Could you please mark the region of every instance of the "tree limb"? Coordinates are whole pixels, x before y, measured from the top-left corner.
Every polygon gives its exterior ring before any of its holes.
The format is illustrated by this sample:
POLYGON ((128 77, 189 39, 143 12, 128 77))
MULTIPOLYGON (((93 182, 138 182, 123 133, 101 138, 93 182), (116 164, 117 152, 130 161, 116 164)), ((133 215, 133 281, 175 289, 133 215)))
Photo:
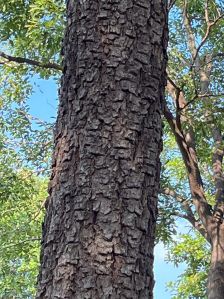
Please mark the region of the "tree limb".
POLYGON ((168 4, 168 12, 171 10, 174 5, 176 1, 177 0, 170 0, 168 4))
POLYGON ((206 94, 199 94, 194 96, 191 100, 187 102, 185 106, 182 108, 179 109, 182 110, 183 110, 193 103, 198 99, 209 98, 219 97, 224 96, 224 93, 216 94, 204 93, 206 94))
POLYGON ((203 189, 203 185, 200 173, 197 162, 195 151, 191 148, 188 145, 184 135, 181 129, 178 125, 176 120, 165 103, 164 114, 167 120, 174 135, 179 148, 181 153, 187 170, 190 188, 191 190, 193 204, 194 204, 197 212, 206 230, 210 227, 210 224, 212 216, 210 206, 207 201, 205 197, 203 189))
POLYGON ((187 34, 188 40, 188 44, 190 52, 192 57, 195 57, 196 55, 197 50, 195 38, 191 25, 191 23, 188 15, 187 8, 187 0, 185 0, 184 3, 183 14, 183 18, 184 24, 187 34))
MULTIPOLYGON (((212 20, 212 22, 207 19, 207 27, 206 32, 200 44, 197 48, 195 53, 193 57, 192 64, 190 70, 192 69, 197 58, 198 54, 200 50, 206 42, 209 37, 210 34, 212 29, 217 23, 218 21, 224 17, 224 14, 219 15, 213 22, 212 20)), ((205 17, 207 18, 209 17, 205 17)))
POLYGON ((173 190, 169 188, 165 188, 160 190, 160 193, 164 194, 164 195, 173 197, 174 199, 180 203, 186 213, 186 214, 181 213, 177 212, 172 212, 171 214, 174 216, 182 218, 188 220, 192 225, 202 236, 206 238, 209 243, 211 242, 208 233, 203 225, 197 220, 196 219, 192 210, 189 203, 189 200, 179 195, 173 190))
MULTIPOLYGON (((1 51, 0 52, 0 57, 4 58, 5 59, 9 62, 15 62, 21 64, 26 64, 39 67, 48 69, 52 69, 62 71, 62 67, 59 65, 55 63, 45 63, 30 59, 19 57, 15 57, 7 54, 1 51)), ((4 64, 6 62, 1 62, 1 64, 4 64)))
POLYGON ((184 198, 176 193, 175 191, 169 188, 164 188, 160 190, 160 193, 165 195, 173 197, 177 202, 179 202, 187 214, 192 216, 193 218, 193 212, 190 206, 189 201, 185 198, 184 198))
POLYGON ((219 218, 219 221, 223 222, 224 210, 224 175, 222 167, 223 160, 224 154, 224 147, 222 135, 220 129, 214 126, 213 131, 213 137, 215 144, 215 148, 212 159, 214 178, 214 180, 216 189, 216 193, 215 197, 216 203, 214 211, 214 216, 219 218))

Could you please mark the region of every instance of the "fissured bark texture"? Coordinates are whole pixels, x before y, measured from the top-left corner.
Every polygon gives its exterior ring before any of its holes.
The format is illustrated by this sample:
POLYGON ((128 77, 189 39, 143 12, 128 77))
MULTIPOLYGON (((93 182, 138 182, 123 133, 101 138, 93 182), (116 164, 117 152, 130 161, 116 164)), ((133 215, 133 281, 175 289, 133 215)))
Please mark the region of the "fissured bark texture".
POLYGON ((164 98, 167 37, 166 6, 164 0, 69 0, 67 4, 67 25, 63 48, 64 60, 64 68, 60 92, 60 101, 55 136, 55 148, 52 175, 49 190, 49 200, 43 230, 41 261, 37 298, 117 299, 124 298, 152 298, 153 281, 153 253, 159 179, 159 156, 161 149, 161 118, 162 102, 164 98))
POLYGON ((214 228, 212 231, 211 237, 212 243, 212 248, 211 263, 208 280, 208 299, 223 299, 224 297, 224 223, 215 223, 214 228))

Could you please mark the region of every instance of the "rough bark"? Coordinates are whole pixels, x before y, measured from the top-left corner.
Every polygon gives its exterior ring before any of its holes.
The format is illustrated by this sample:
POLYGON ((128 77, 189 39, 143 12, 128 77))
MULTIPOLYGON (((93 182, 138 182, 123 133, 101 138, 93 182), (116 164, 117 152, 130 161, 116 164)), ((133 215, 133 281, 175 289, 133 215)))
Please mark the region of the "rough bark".
POLYGON ((218 224, 214 225, 214 229, 212 243, 212 247, 211 264, 209 273, 208 286, 208 299, 223 299, 224 295, 224 224, 222 223, 223 224, 218 224))
POLYGON ((43 231, 40 274, 38 280, 38 290, 36 298, 101 298, 153 298, 152 291, 154 283, 152 270, 155 227, 157 208, 157 195, 159 184, 159 154, 161 150, 161 114, 165 83, 167 32, 166 7, 164 0, 121 0, 102 1, 88 0, 84 1, 70 0, 67 4, 67 25, 63 48, 64 60, 63 74, 60 92, 60 102, 55 134, 55 147, 52 176, 49 188, 49 197, 43 231))

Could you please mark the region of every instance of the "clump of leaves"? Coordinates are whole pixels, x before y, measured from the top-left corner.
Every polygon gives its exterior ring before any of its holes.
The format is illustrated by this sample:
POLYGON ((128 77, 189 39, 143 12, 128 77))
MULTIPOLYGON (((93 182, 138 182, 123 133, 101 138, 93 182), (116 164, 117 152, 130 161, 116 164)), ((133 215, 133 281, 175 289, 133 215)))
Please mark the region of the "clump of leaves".
POLYGON ((186 270, 178 277, 177 281, 173 282, 169 282, 167 286, 176 294, 172 296, 172 299, 182 299, 197 298, 202 299, 206 298, 206 288, 207 278, 210 261, 210 247, 207 242, 202 236, 197 233, 195 234, 192 233, 188 234, 182 234, 178 237, 178 241, 173 242, 169 247, 169 254, 167 260, 177 266, 180 264, 186 264, 186 270))

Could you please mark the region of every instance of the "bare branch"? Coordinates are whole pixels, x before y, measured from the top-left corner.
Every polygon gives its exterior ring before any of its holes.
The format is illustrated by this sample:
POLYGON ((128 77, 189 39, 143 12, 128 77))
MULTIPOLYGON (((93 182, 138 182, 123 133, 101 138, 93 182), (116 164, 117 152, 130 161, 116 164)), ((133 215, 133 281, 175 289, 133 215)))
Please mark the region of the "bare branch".
MULTIPOLYGON (((0 57, 4 58, 5 59, 9 62, 15 62, 21 64, 26 64, 39 67, 48 69, 52 69, 61 71, 62 69, 63 68, 59 65, 55 63, 45 63, 30 59, 20 57, 16 57, 12 56, 0 51, 0 57)), ((5 62, 1 62, 2 65, 5 62)))

